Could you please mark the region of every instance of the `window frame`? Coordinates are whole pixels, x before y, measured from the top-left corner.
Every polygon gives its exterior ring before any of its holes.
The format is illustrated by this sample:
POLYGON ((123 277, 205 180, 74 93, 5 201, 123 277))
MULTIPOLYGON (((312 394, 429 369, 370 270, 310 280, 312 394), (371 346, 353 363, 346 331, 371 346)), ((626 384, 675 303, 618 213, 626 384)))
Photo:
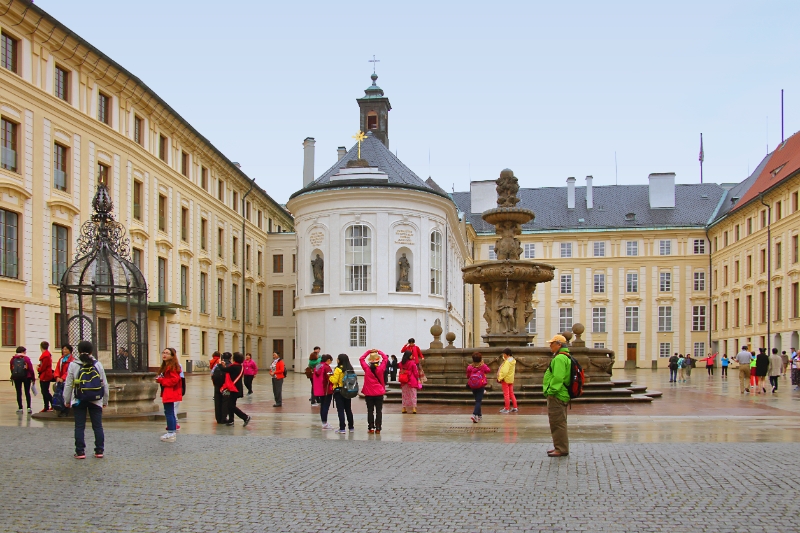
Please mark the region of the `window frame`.
POLYGON ((607 308, 603 307, 593 307, 592 310, 592 333, 607 333, 607 308))
POLYGON ((429 252, 430 282, 430 290, 432 295, 440 296, 443 295, 443 249, 442 245, 443 241, 442 234, 437 229, 430 233, 429 245, 430 244, 429 252))
POLYGON ((639 255, 638 253, 639 249, 638 246, 639 242, 634 240, 635 241, 626 241, 626 256, 631 257, 635 257, 639 255))
POLYGON ((349 224, 345 229, 345 271, 345 292, 370 292, 371 285, 372 257, 373 250, 372 241, 372 230, 367 224, 349 224), (360 235, 355 235, 356 228, 360 228, 360 235))
POLYGON ((9 34, 4 31, 0 31, 0 66, 20 76, 19 69, 19 44, 20 40, 9 34))
POLYGON ((19 233, 21 216, 16 212, 0 208, 0 277, 19 279, 19 263, 20 235, 19 233), (13 257, 13 264, 9 264, 9 260, 13 257))
POLYGON ((671 255, 671 247, 672 241, 668 239, 664 239, 659 241, 659 255, 663 256, 667 256, 671 255))
POLYGON ((97 120, 111 127, 112 116, 111 118, 111 109, 112 97, 102 91, 98 90, 97 105, 97 120))
POLYGON ((639 293, 638 278, 638 272, 626 272, 626 293, 639 293))
POLYGON ((672 306, 658 306, 658 332, 673 332, 673 310, 672 306))
POLYGON ((526 259, 536 259, 535 250, 535 243, 524 243, 523 248, 523 257, 526 259))
POLYGON ((574 311, 572 307, 560 307, 559 310, 559 332, 562 333, 567 331, 571 331, 571 329, 574 323, 574 311))
POLYGON ((667 271, 660 271, 659 274, 659 292, 672 292, 671 272, 667 271))
POLYGON ((69 190, 68 170, 69 164, 69 148, 57 142, 53 142, 53 185, 54 189, 67 193, 69 190), (63 182, 59 185, 58 174, 59 171, 62 175, 61 180, 63 182))
POLYGON ((605 257, 606 255, 605 245, 605 241, 594 241, 593 244, 593 257, 605 257))
POLYGON ((70 70, 60 66, 59 64, 55 64, 54 69, 54 96, 66 102, 70 103, 70 89, 69 85, 70 77, 70 70))
POLYGON ((572 242, 560 242, 560 258, 573 258, 573 249, 572 242))
POLYGON ((692 306, 692 331, 707 331, 707 309, 705 305, 699 305, 695 306, 692 306))
POLYGON ((350 344, 351 347, 367 347, 367 320, 362 316, 356 314, 349 322, 350 344))
POLYGON ((19 153, 19 124, 2 116, 0 119, 0 151, 2 151, 2 156, 0 156, 0 168, 17 174, 21 173, 19 153), (13 152, 13 163, 8 163, 8 152, 13 152))
POLYGON ((283 296, 284 291, 281 289, 272 290, 272 316, 276 317, 280 317, 284 316, 284 294, 283 296))
POLYGON ((625 332, 630 333, 636 333, 640 332, 640 325, 639 321, 640 319, 639 310, 639 306, 625 306, 625 332))
POLYGON ((572 282, 573 280, 573 276, 571 273, 569 273, 560 275, 559 292, 561 294, 573 294, 573 286, 572 282))
POLYGON ((605 293, 606 284, 605 281, 605 273, 593 273, 593 292, 598 294, 605 293))
POLYGON ((51 280, 53 285, 59 285, 64 273, 65 273, 69 264, 69 229, 71 228, 57 224, 52 224, 51 235, 51 260, 52 258, 51 280))

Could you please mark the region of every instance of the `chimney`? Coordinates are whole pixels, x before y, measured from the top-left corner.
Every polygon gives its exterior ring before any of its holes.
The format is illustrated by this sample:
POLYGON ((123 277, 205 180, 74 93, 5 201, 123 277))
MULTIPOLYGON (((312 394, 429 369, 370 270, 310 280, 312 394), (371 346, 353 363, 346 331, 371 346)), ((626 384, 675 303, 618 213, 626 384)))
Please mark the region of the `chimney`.
POLYGON ((568 209, 575 209, 575 186, 576 178, 572 177, 568 177, 566 181, 567 181, 568 195, 568 209))
POLYGON ((472 181, 470 184, 470 194, 471 204, 470 209, 471 213, 477 214, 497 207, 497 196, 496 187, 497 185, 495 180, 486 180, 484 181, 472 181))
POLYGON ((341 160, 346 154, 347 150, 345 146, 341 146, 337 148, 337 160, 341 160))
POLYGON ((593 178, 590 174, 590 176, 586 176, 586 205, 587 209, 593 209, 593 191, 592 187, 593 183, 593 178))
POLYGON ((306 187, 315 180, 315 176, 314 164, 315 162, 315 139, 311 137, 307 137, 303 142, 304 155, 303 174, 303 187, 306 187))
POLYGON ((652 173, 648 176, 649 184, 649 201, 651 209, 675 208, 675 173, 652 173))

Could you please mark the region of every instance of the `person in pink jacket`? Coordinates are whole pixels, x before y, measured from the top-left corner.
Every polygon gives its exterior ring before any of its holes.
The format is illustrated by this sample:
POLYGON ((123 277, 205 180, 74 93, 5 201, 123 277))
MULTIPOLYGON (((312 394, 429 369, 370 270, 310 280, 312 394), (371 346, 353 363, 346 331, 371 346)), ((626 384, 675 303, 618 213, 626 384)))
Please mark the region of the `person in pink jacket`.
POLYGON ((386 391, 385 386, 385 370, 388 363, 388 356, 384 353, 376 349, 370 349, 363 354, 360 358, 360 363, 364 372, 364 381, 362 389, 365 399, 368 411, 368 433, 380 433, 382 425, 382 411, 384 396, 386 391))
POLYGON ((320 402, 320 416, 323 430, 331 430, 336 428, 328 423, 328 413, 333 396, 333 389, 330 383, 330 378, 333 373, 330 364, 332 357, 329 353, 321 356, 321 362, 316 366, 312 374, 313 394, 320 402))
POLYGON ((252 359, 252 355, 250 353, 246 353, 244 362, 242 366, 244 370, 243 378, 244 384, 248 391, 248 395, 253 394, 252 387, 253 380, 258 371, 256 362, 252 359))
POLYGON ((401 361, 398 366, 399 370, 399 374, 398 379, 401 387, 402 407, 402 413, 408 413, 407 409, 411 408, 413 414, 416 414, 417 396, 417 391, 419 388, 419 368, 414 359, 413 352, 408 350, 403 353, 401 361))

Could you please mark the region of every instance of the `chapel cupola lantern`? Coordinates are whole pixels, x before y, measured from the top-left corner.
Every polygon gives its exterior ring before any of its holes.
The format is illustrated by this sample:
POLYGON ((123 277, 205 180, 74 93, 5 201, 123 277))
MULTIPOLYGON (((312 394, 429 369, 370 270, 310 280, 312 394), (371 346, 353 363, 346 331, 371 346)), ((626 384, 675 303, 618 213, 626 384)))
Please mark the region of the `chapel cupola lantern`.
MULTIPOLYGON (((360 112, 359 130, 362 132, 370 132, 389 149, 388 126, 388 114, 391 109, 389 99, 385 97, 384 92, 376 83, 378 76, 374 71, 371 76, 372 84, 365 91, 365 96, 357 99, 360 112)), ((374 60, 375 63, 380 60, 374 60)))
POLYGON ((83 225, 78 239, 74 263, 67 268, 60 281, 60 338, 62 345, 69 343, 75 347, 80 340, 91 340, 95 350, 94 356, 103 362, 109 372, 139 372, 147 370, 148 358, 147 315, 147 284, 139 268, 130 261, 130 249, 124 226, 113 218, 113 203, 106 185, 100 181, 92 203, 93 215, 83 225))

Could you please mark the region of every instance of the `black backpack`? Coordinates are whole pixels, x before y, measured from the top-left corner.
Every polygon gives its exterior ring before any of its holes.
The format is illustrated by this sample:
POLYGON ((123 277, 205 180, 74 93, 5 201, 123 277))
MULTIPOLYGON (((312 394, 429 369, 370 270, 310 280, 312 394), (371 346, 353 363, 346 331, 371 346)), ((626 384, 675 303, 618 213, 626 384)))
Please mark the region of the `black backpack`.
POLYGON ((28 379, 28 371, 27 362, 25 357, 14 357, 13 359, 11 371, 11 378, 14 380, 23 380, 28 379))
POLYGON ((226 372, 225 373, 225 368, 222 363, 218 363, 214 368, 211 375, 212 384, 213 383, 217 391, 224 384, 226 372))

